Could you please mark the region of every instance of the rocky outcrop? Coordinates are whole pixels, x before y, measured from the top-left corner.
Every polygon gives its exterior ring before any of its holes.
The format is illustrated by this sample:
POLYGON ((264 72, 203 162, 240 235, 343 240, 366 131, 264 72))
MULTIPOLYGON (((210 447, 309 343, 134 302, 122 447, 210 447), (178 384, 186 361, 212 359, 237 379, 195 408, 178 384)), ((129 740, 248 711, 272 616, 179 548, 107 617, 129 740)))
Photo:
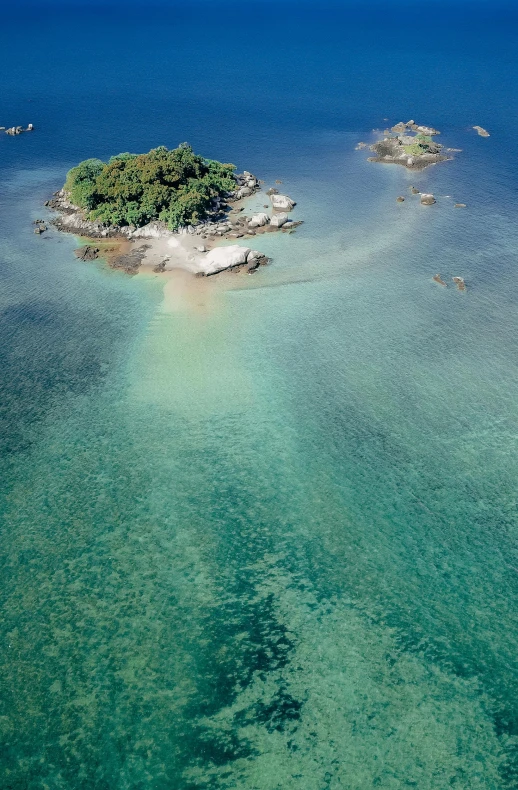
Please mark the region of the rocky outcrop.
POLYGON ((96 260, 99 256, 100 248, 89 245, 85 245, 75 250, 74 253, 77 258, 83 261, 91 261, 96 260))
POLYGON ((453 282, 455 283, 459 291, 463 291, 466 289, 466 285, 464 280, 465 279, 459 276, 455 276, 453 277, 452 278, 453 282))
POLYGON ((416 124, 413 120, 406 122, 400 122, 393 126, 390 131, 397 134, 405 134, 410 131, 422 134, 428 136, 432 136, 440 134, 439 131, 430 126, 416 124))
POLYGON ((237 245, 222 247, 218 247, 207 253, 200 264, 200 270, 206 275, 211 275, 229 268, 245 264, 251 249, 237 245))
POLYGON ((280 228, 284 226, 289 220, 288 213, 278 213, 273 215, 270 221, 271 226, 276 228, 280 228))
POLYGON ((6 129, 5 127, 0 127, 0 129, 4 130, 6 134, 12 136, 16 136, 25 132, 33 131, 34 129, 33 124, 29 124, 25 129, 21 126, 16 126, 10 127, 6 129))
POLYGON ((442 286, 447 287, 447 286, 446 282, 442 279, 440 274, 437 274, 433 276, 433 279, 434 281, 442 286))
POLYGON ((253 215, 248 225, 249 228, 253 228, 262 227, 270 223, 270 217, 265 213, 259 213, 254 215, 253 215))
POLYGON ((129 252, 122 254, 114 258, 110 261, 110 265, 112 268, 121 269, 127 273, 133 275, 138 273, 142 261, 145 255, 147 249, 149 249, 149 245, 141 245, 140 247, 131 249, 129 252))
POLYGON ((433 141, 432 137, 441 133, 432 127, 417 124, 413 121, 399 123, 384 132, 383 139, 379 140, 370 147, 376 156, 369 157, 369 161, 398 164, 414 170, 419 170, 442 161, 446 161, 449 157, 445 156, 443 146, 433 141))
POLYGON ((262 252, 245 247, 235 245, 225 247, 219 247, 212 250, 202 259, 198 261, 198 274, 206 276, 210 276, 226 270, 236 270, 246 267, 247 273, 252 273, 260 266, 268 262, 267 258, 262 252))
POLYGON ((476 132, 477 130, 478 135, 484 137, 488 137, 490 136, 489 132, 482 127, 477 125, 472 127, 476 132))
POLYGON ((270 197, 271 202, 274 209, 280 211, 291 211, 296 204, 291 198, 285 195, 277 194, 272 194, 270 197))
POLYGON ((130 234, 132 238, 163 238, 173 234, 164 223, 156 222, 152 222, 140 227, 132 230, 130 234))
POLYGON ((426 193, 422 193, 420 199, 421 205, 425 205, 427 206, 432 205, 436 202, 435 198, 433 194, 426 193))

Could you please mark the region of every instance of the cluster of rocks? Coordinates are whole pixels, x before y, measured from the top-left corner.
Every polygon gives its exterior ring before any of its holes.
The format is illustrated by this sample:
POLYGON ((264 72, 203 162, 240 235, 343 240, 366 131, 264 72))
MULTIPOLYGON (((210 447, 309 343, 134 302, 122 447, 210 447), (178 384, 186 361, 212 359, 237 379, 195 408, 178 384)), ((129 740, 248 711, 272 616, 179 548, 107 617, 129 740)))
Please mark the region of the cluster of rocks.
MULTIPOLYGON (((410 189, 411 195, 420 195, 420 200, 421 204, 427 206, 435 204, 436 200, 433 194, 429 193, 422 193, 415 187, 411 185, 410 189)), ((467 208, 466 204, 458 202, 454 204, 454 208, 467 208)), ((405 197, 400 195, 396 199, 397 203, 401 203, 405 202, 405 197)))
POLYGON ((411 131, 428 136, 440 135, 440 132, 432 127, 423 125, 417 125, 413 119, 405 123, 400 122, 393 126, 390 131, 397 134, 405 134, 411 131))
POLYGON ((401 122, 391 128, 384 131, 383 139, 379 140, 369 147, 364 143, 360 143, 356 146, 357 150, 368 147, 374 152, 375 156, 369 157, 369 161, 385 163, 392 163, 401 165, 410 169, 419 170, 450 158, 444 155, 443 146, 433 141, 432 137, 441 133, 432 127, 418 124, 411 120, 405 123, 401 122))
POLYGON ((47 225, 43 219, 36 219, 33 223, 35 227, 34 228, 34 232, 36 235, 40 235, 44 233, 47 229, 47 225))
POLYGON ((0 125, 0 131, 5 131, 5 133, 9 135, 14 136, 21 134, 24 132, 34 131, 34 127, 33 124, 29 124, 25 129, 21 126, 15 126, 7 128, 0 125))
MULTIPOLYGON (((412 195, 420 195, 420 201, 421 205, 429 206, 435 204, 436 200, 433 194, 429 193, 422 193, 415 187, 411 186, 410 189, 412 195)), ((405 197, 400 195, 396 199, 397 203, 401 203, 405 202, 405 197)))
MULTIPOLYGON (((452 279, 456 286, 459 291, 466 291, 466 286, 464 278, 457 276, 453 276, 452 279)), ((443 280, 440 274, 435 274, 432 279, 437 283, 444 287, 447 287, 447 283, 443 280)))
POLYGON ((228 200, 238 200, 252 195, 252 194, 260 189, 260 185, 257 178, 248 171, 244 171, 243 173, 234 175, 236 181, 237 189, 228 195, 228 200))

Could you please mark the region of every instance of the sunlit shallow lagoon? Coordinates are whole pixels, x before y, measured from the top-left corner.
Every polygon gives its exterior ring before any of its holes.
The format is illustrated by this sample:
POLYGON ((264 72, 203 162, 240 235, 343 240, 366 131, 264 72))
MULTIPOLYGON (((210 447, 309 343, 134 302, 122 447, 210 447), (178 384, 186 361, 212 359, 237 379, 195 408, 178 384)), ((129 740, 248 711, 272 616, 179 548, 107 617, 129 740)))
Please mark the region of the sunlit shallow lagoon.
POLYGON ((200 19, 185 12, 140 18, 105 15, 85 59, 74 57, 76 32, 90 21, 79 13, 34 15, 28 28, 13 18, 1 33, 6 123, 34 122, 35 134, 0 140, 2 171, 0 235, 2 490, 1 786, 13 790, 227 790, 363 790, 369 788, 510 788, 516 786, 517 680, 516 504, 518 231, 516 224, 517 163, 507 160, 517 120, 514 103, 516 26, 510 15, 473 13, 468 25, 460 7, 425 29, 404 18, 381 25, 346 8, 318 15, 309 10, 265 23, 244 7, 200 19), (234 274, 205 280, 126 275, 73 259, 73 237, 32 234, 31 222, 79 159, 186 140, 205 154, 230 161, 285 189, 299 203, 294 215, 306 221, 295 233, 261 236, 260 247, 274 260, 252 277, 234 274), (451 162, 417 173, 372 164, 354 147, 376 128, 412 117, 442 129, 441 142, 461 150, 451 162), (409 94, 407 77, 426 37, 431 69, 420 73, 409 94), (228 57, 228 43, 246 36, 249 55, 243 62, 228 57), (421 207, 410 186, 435 193, 437 205, 421 207), (14 68, 22 34, 31 40, 31 53, 14 68), (67 70, 45 59, 59 46, 67 70), (477 122, 490 129, 491 138, 480 139, 470 127, 477 122), (450 280, 463 275, 468 289, 461 294, 450 280), (432 282, 439 271, 449 287, 432 282))

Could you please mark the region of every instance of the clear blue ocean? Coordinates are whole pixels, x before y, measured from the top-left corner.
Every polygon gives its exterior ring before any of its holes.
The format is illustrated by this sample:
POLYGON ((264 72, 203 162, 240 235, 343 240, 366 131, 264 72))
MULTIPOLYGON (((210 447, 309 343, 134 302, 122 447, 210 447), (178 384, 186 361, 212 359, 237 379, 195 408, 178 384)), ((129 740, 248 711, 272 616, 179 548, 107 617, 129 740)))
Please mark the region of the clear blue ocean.
POLYGON ((0 125, 34 123, 35 132, 12 138, 0 133, 0 626, 0 789, 5 790, 245 790, 507 790, 518 787, 518 156, 518 13, 489 3, 400 3, 203 3, 186 6, 32 6, 3 10, 0 25, 0 125), (271 186, 278 178, 305 223, 294 233, 263 236, 259 247, 274 260, 256 274, 193 280, 124 274, 73 258, 77 239, 51 231, 38 238, 30 225, 78 160, 186 142, 203 154, 251 171, 271 186), (452 161, 418 172, 370 163, 356 144, 374 140, 373 131, 409 118, 440 128, 442 144, 460 150, 452 161), (437 204, 423 208, 409 187, 434 193, 437 204), (459 293, 450 279, 464 276, 468 290, 459 293), (487 127, 490 138, 478 137, 472 125, 487 127), (432 282, 438 272, 449 286, 432 282))

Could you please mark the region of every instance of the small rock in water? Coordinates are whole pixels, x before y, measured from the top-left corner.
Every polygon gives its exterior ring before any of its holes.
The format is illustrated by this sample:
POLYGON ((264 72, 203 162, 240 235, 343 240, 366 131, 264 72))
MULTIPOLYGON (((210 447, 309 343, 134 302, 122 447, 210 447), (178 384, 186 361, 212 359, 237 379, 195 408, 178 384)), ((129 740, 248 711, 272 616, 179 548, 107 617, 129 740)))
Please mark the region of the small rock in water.
POLYGON ((291 211, 296 204, 288 195, 272 194, 271 199, 272 205, 274 209, 282 211, 291 211))
POLYGON ((396 200, 397 200, 397 202, 401 203, 405 201, 405 198, 402 196, 398 196, 396 200))
POLYGON ((440 274, 437 274, 433 276, 433 280, 439 284, 445 287, 447 287, 447 286, 446 282, 442 279, 440 274))
POLYGON ((467 288, 466 287, 465 282, 463 278, 458 276, 453 276, 455 277, 452 277, 453 282, 457 285, 458 290, 463 291, 467 288))
POLYGON ((472 127, 477 132, 479 136, 485 137, 489 137, 491 135, 483 127, 476 125, 472 127))
POLYGON ((416 188, 412 186, 411 189, 411 193, 415 195, 420 194, 419 190, 416 188))
POLYGON ((466 206, 466 204, 462 203, 457 203, 453 206, 456 208, 465 208, 466 206))
POLYGON ((420 201, 422 205, 432 205, 437 202, 436 201, 433 195, 434 194, 422 193, 420 201))

